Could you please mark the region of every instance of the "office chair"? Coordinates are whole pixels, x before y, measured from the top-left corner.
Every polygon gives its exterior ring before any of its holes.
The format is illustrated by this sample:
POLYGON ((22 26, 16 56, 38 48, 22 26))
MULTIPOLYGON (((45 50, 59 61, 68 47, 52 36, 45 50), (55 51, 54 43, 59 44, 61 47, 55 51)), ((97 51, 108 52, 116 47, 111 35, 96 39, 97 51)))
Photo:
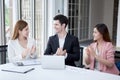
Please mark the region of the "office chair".
POLYGON ((0 52, 1 64, 5 64, 6 62, 6 60, 7 48, 9 46, 5 45, 0 45, 0 52))
POLYGON ((84 67, 83 62, 83 47, 80 47, 80 67, 83 68, 84 67))
POLYGON ((80 57, 79 61, 76 61, 75 63, 77 67, 83 68, 84 67, 83 62, 83 47, 80 47, 80 57))
POLYGON ((120 51, 115 51, 115 64, 119 71, 120 71, 120 51))

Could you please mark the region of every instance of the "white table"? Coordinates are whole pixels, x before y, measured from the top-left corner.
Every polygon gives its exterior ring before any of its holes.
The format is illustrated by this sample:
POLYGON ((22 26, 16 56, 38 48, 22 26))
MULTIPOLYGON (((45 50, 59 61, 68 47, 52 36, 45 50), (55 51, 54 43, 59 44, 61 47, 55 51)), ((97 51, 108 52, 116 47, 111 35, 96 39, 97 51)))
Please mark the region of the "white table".
POLYGON ((1 71, 1 70, 4 66, 5 69, 6 66, 10 66, 14 65, 11 63, 7 63, 9 64, 0 65, 0 80, 120 80, 120 76, 110 74, 106 73, 99 72, 97 71, 87 70, 82 68, 78 68, 69 66, 66 66, 66 69, 62 70, 57 70, 43 69, 42 70, 41 65, 35 65, 31 66, 35 68, 36 69, 25 74, 16 73, 8 72, 1 71))

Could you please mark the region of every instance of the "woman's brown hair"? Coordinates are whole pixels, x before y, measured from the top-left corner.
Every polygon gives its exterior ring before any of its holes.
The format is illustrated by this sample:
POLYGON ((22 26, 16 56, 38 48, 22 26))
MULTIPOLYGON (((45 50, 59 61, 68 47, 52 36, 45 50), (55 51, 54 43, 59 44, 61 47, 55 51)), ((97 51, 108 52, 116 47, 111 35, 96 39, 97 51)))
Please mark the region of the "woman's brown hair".
POLYGON ((15 25, 13 34, 12 39, 13 40, 17 39, 19 36, 19 30, 22 31, 28 24, 26 21, 22 20, 18 20, 15 25))
POLYGON ((107 42, 111 42, 111 39, 110 38, 108 29, 106 25, 102 23, 103 24, 97 24, 95 27, 100 33, 103 37, 103 40, 107 42))

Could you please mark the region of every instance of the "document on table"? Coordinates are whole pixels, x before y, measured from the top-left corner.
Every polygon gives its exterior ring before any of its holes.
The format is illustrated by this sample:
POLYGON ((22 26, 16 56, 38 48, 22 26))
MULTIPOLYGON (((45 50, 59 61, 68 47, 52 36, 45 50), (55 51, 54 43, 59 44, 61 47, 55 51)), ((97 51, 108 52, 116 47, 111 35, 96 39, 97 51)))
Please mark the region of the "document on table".
POLYGON ((22 66, 23 66, 36 65, 40 65, 41 64, 41 60, 39 59, 33 59, 29 60, 19 61, 14 62, 15 65, 22 66))
POLYGON ((23 66, 25 67, 21 66, 7 66, 9 67, 5 67, 0 70, 2 71, 11 72, 18 73, 22 73, 23 74, 31 71, 35 69, 34 68, 30 66, 23 66))

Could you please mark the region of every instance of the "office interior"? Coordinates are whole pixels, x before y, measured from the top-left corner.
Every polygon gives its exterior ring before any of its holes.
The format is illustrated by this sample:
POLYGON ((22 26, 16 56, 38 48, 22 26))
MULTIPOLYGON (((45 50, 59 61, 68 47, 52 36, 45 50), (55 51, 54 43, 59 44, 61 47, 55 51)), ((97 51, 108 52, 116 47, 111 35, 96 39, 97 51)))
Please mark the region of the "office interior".
POLYGON ((11 37, 13 32, 14 26, 17 20, 23 19, 24 20, 28 22, 30 30, 30 37, 33 37, 36 41, 37 50, 38 56, 42 56, 46 47, 49 36, 55 34, 53 27, 53 17, 58 14, 63 14, 68 17, 69 21, 69 23, 66 29, 68 33, 78 37, 79 41, 81 47, 85 47, 91 43, 92 41, 92 34, 94 26, 99 23, 105 23, 108 27, 110 34, 110 36, 115 47, 119 49, 120 45, 120 4, 119 6, 120 2, 119 0, 0 0, 0 45, 7 45, 7 43, 11 37))

